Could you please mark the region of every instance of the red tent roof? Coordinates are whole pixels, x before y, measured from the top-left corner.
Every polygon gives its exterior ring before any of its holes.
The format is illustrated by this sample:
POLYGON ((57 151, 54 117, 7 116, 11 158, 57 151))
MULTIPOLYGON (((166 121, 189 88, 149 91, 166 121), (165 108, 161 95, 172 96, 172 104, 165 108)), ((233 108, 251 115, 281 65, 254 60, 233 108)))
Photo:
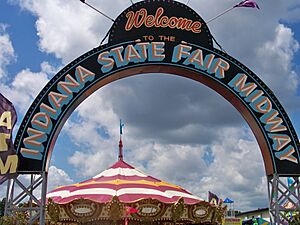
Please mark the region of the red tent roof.
POLYGON ((172 203, 176 202, 181 198, 183 198, 186 204, 194 204, 203 201, 185 190, 179 186, 174 185, 144 174, 122 160, 118 160, 113 166, 92 178, 88 180, 75 184, 60 187, 47 194, 47 198, 51 198, 55 202, 61 204, 65 204, 77 199, 83 198, 102 203, 110 202, 114 196, 118 197, 120 201, 126 203, 135 202, 139 200, 149 198, 156 199, 164 203, 172 203))

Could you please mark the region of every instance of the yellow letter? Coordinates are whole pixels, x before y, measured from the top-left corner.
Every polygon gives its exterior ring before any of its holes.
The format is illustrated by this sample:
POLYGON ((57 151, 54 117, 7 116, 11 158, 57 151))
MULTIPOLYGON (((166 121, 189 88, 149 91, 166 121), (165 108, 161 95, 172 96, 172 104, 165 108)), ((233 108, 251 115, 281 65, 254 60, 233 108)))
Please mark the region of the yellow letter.
POLYGON ((0 126, 5 126, 7 129, 11 130, 12 126, 11 125, 11 113, 10 111, 6 111, 4 112, 3 112, 0 118, 0 126), (4 122, 5 120, 6 118, 6 122, 4 122))
POLYGON ((3 175, 7 174, 9 170, 9 173, 16 173, 18 162, 18 156, 16 155, 9 155, 7 158, 5 165, 4 164, 2 160, 0 158, 0 174, 3 175))
POLYGON ((0 133, 0 152, 4 152, 8 150, 8 148, 6 140, 10 138, 10 134, 2 133, 0 133))

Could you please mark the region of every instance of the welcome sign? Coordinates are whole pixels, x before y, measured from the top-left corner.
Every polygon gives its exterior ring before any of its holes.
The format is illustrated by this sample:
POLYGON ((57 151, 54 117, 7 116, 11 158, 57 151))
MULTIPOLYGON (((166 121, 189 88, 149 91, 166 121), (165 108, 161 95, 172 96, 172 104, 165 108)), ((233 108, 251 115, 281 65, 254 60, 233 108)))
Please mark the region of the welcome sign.
POLYGON ((206 85, 220 94, 239 110, 251 128, 256 137, 263 156, 267 175, 275 173, 282 175, 292 176, 300 173, 299 156, 299 142, 294 129, 285 111, 272 92, 256 75, 240 62, 223 52, 214 48, 211 35, 206 24, 198 14, 185 5, 174 1, 164 1, 152 0, 134 4, 123 12, 116 20, 111 29, 108 44, 96 48, 79 57, 64 68, 47 84, 34 101, 27 113, 21 125, 16 138, 15 144, 20 160, 18 173, 32 173, 47 170, 52 151, 57 137, 64 123, 75 108, 88 96, 101 87, 115 80, 143 73, 155 73, 159 72, 177 75, 189 78, 206 85))

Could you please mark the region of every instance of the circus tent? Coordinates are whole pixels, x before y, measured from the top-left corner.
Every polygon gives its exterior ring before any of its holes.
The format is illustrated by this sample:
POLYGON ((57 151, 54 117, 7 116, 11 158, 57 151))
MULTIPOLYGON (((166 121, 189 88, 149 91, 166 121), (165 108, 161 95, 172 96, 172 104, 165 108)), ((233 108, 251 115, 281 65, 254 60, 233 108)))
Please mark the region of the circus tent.
POLYGON ((53 201, 59 204, 65 204, 82 198, 100 203, 107 203, 111 201, 114 196, 117 196, 122 203, 130 203, 135 202, 143 198, 151 198, 166 203, 175 203, 181 198, 183 198, 185 204, 194 204, 204 201, 199 198, 191 194, 179 186, 174 185, 147 175, 144 173, 139 171, 122 160, 120 160, 108 169, 90 179, 76 184, 60 187, 48 193, 47 198, 52 198, 53 201))
POLYGON ((179 186, 171 184, 148 175, 136 169, 132 166, 123 161, 122 152, 122 140, 120 140, 119 149, 120 149, 119 160, 108 169, 90 179, 75 184, 59 187, 47 194, 48 203, 47 216, 48 221, 63 222, 63 224, 122 224, 129 221, 130 224, 208 224, 220 224, 225 209, 221 206, 212 205, 187 191, 179 186))

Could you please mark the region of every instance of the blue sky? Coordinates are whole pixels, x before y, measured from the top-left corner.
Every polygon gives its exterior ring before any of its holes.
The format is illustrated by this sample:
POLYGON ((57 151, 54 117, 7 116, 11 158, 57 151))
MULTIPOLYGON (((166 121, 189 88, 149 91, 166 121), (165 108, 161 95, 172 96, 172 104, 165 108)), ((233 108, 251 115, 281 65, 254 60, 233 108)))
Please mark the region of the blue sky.
POLYGON ((45 54, 39 50, 37 44, 38 40, 38 36, 36 34, 36 29, 34 25, 36 20, 36 17, 27 11, 21 9, 17 5, 13 4, 9 4, 5 1, 1 1, 0 6, 1 10, 0 19, 3 23, 8 25, 7 30, 16 53, 19 60, 11 64, 7 65, 7 69, 9 74, 16 74, 21 70, 25 68, 29 68, 33 71, 39 71, 41 62, 48 61, 60 63, 60 60, 56 59, 52 54, 45 54))
MULTIPOLYGON (((183 78, 157 74, 153 76, 140 76, 117 81, 100 89, 77 108, 65 125, 56 143, 49 171, 49 190, 59 185, 76 182, 95 175, 116 161, 118 148, 119 117, 125 121, 124 138, 125 160, 142 170, 154 176, 182 186, 205 199, 208 191, 212 191, 224 198, 229 197, 235 200, 239 208, 243 210, 267 206, 266 181, 262 159, 258 145, 249 127, 238 112, 229 103, 207 87, 183 78)), ((15 104, 18 114, 18 126, 31 102, 49 79, 65 65, 85 52, 98 45, 111 25, 110 21, 90 9, 78 1, 46 0, 2 0, 0 6, 0 91, 15 104)), ((210 31, 227 52, 249 67, 267 83, 285 107, 299 135, 300 129, 299 106, 300 53, 299 49, 300 35, 300 5, 296 0, 275 2, 267 0, 257 1, 261 9, 235 9, 221 18, 209 24, 210 31)), ((200 1, 192 0, 188 4, 206 20, 236 3, 236 1, 200 1)), ((87 1, 114 18, 124 9, 130 5, 130 1, 117 0, 113 3, 102 0, 87 1)), ((1 188, 0 196, 5 195, 1 188)))

